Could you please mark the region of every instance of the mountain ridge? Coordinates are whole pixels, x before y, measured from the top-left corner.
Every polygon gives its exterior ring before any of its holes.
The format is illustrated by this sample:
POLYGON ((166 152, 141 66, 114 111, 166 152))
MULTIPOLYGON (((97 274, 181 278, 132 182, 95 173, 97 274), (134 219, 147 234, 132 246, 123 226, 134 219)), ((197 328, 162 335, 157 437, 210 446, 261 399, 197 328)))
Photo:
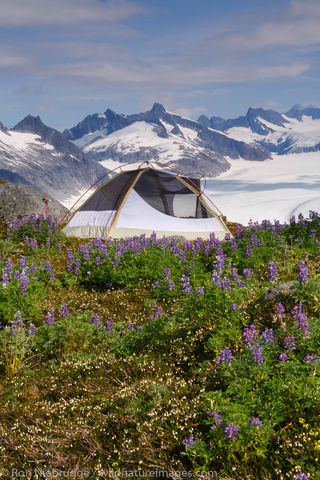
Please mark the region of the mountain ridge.
POLYGON ((184 170, 202 168, 208 176, 215 176, 229 168, 230 164, 226 157, 262 161, 270 158, 270 153, 261 146, 253 146, 238 140, 230 138, 223 133, 204 126, 194 120, 167 111, 162 104, 156 102, 149 111, 128 115, 120 115, 108 109, 104 114, 97 113, 86 117, 74 127, 68 129, 63 132, 67 139, 73 139, 74 143, 89 157, 99 162, 106 167, 114 166, 114 162, 119 164, 127 162, 148 160, 161 161, 184 170))
POLYGON ((249 141, 250 145, 259 145, 271 152, 280 154, 308 152, 320 150, 320 121, 320 108, 311 105, 304 107, 300 105, 295 105, 287 113, 280 113, 273 110, 266 110, 262 108, 249 108, 246 115, 226 120, 220 117, 201 115, 198 119, 199 123, 223 132, 233 138, 239 139, 241 135, 247 139, 251 137, 249 141))

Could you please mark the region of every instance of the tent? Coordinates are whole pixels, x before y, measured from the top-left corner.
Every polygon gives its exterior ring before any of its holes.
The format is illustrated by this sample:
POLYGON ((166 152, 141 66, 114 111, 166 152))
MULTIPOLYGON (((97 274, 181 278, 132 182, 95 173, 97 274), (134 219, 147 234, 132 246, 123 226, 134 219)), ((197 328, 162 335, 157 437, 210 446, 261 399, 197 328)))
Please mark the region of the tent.
POLYGON ((63 229, 67 236, 87 238, 121 238, 144 234, 148 236, 155 232, 158 237, 169 236, 178 236, 190 240, 200 237, 207 239, 212 231, 218 239, 223 239, 229 231, 224 222, 221 214, 201 190, 200 179, 186 177, 176 171, 172 173, 166 170, 156 168, 147 161, 146 166, 126 171, 122 171, 101 185, 75 212, 63 229))

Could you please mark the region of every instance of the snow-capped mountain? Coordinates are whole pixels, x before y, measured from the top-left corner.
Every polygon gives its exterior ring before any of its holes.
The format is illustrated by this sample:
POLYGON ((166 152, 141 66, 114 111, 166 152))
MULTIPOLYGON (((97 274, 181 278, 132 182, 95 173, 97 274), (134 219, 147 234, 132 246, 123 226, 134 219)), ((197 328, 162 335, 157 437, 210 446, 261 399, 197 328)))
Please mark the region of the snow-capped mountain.
POLYGON ((227 135, 193 120, 166 111, 161 104, 155 103, 150 111, 133 115, 120 115, 109 110, 102 114, 90 115, 73 128, 63 131, 66 138, 73 141, 87 155, 101 163, 104 167, 111 168, 123 163, 150 160, 162 162, 181 169, 186 173, 202 172, 207 176, 215 176, 229 168, 228 158, 239 158, 262 161, 269 158, 269 152, 259 145, 249 145, 240 140, 231 138, 227 135))
POLYGON ((282 114, 272 110, 256 109, 250 108, 245 116, 241 116, 234 119, 225 120, 220 117, 214 117, 209 118, 203 115, 197 120, 204 126, 218 130, 225 133, 230 138, 244 141, 252 145, 259 145, 271 152, 277 153, 281 155, 291 153, 312 152, 320 150, 320 108, 312 107, 303 107, 299 105, 295 105, 292 109, 287 112, 282 114))
POLYGON ((0 132, 0 177, 11 182, 31 185, 51 195, 62 202, 73 195, 77 195, 92 184, 98 177, 105 174, 106 170, 96 162, 86 158, 82 151, 75 145, 67 140, 60 132, 44 125, 39 117, 34 117, 29 115, 10 130, 5 129, 1 123, 0 132))

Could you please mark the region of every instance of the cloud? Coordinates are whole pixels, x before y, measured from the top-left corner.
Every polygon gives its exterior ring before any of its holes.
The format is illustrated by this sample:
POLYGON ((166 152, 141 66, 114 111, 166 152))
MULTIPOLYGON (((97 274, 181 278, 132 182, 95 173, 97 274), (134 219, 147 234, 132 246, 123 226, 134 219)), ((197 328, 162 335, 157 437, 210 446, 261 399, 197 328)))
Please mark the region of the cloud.
POLYGON ((107 22, 114 23, 123 22, 134 15, 147 13, 147 9, 140 5, 124 0, 111 0, 107 2, 103 2, 95 0, 1 0, 1 7, 0 24, 4 27, 23 27, 46 26, 68 26, 100 22, 107 22))
POLYGON ((275 78, 288 77, 296 77, 303 73, 307 71, 311 68, 310 64, 305 62, 301 63, 296 63, 285 65, 280 65, 261 67, 259 68, 258 75, 261 78, 271 79, 275 78))
POLYGON ((249 64, 239 64, 231 63, 223 65, 195 66, 191 69, 187 63, 160 64, 156 62, 147 65, 135 60, 135 57, 128 57, 124 62, 111 58, 107 61, 75 62, 69 64, 67 69, 62 65, 51 66, 44 74, 54 75, 59 77, 79 79, 78 80, 111 83, 118 83, 144 88, 148 85, 157 88, 165 86, 175 87, 180 86, 204 86, 228 82, 228 83, 251 82, 257 80, 274 79, 288 77, 295 77, 310 69, 310 64, 306 62, 296 62, 266 66, 255 63, 249 64))
POLYGON ((184 116, 190 118, 196 118, 200 116, 198 115, 205 114, 209 111, 208 110, 207 107, 203 106, 199 106, 201 107, 178 107, 173 111, 179 115, 184 116))
POLYGON ((18 74, 24 72, 32 72, 33 64, 32 60, 18 50, 14 48, 0 45, 0 72, 8 74, 18 74))
POLYGON ((202 46, 207 50, 214 46, 226 50, 235 52, 244 51, 256 51, 281 47, 298 47, 311 46, 320 44, 320 30, 319 26, 320 16, 320 4, 318 0, 293 0, 288 9, 282 12, 278 12, 276 19, 262 22, 255 28, 251 29, 250 28, 243 32, 239 31, 226 32, 218 36, 209 36, 203 41, 202 46))

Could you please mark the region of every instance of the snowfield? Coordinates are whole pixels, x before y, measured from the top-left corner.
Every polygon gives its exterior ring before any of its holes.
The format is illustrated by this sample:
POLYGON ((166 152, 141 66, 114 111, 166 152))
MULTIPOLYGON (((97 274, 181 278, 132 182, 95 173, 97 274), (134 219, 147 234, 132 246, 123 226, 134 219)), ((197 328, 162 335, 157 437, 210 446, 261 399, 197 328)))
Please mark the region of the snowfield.
POLYGON ((320 211, 320 152, 305 153, 281 155, 273 155, 273 159, 261 162, 228 159, 232 166, 228 171, 213 179, 207 179, 205 191, 216 205, 230 221, 238 222, 245 225, 251 220, 260 221, 267 218, 271 221, 278 220, 288 223, 292 215, 298 215, 301 211, 306 217, 310 210, 320 211))
MULTIPOLYGON (((184 129, 187 136, 186 139, 169 133, 167 138, 160 138, 155 129, 155 125, 144 122, 136 122, 107 136, 85 146, 84 153, 93 152, 103 152, 107 150, 111 147, 124 154, 134 153, 140 148, 156 148, 159 153, 160 161, 168 162, 176 160, 183 157, 185 153, 186 140, 190 148, 196 155, 200 151, 206 150, 192 141, 196 138, 197 132, 194 132, 190 129, 184 129)), ((106 159, 100 163, 105 167, 109 168, 110 163, 110 159, 106 159)), ((169 124, 170 130, 174 127, 169 124)))

